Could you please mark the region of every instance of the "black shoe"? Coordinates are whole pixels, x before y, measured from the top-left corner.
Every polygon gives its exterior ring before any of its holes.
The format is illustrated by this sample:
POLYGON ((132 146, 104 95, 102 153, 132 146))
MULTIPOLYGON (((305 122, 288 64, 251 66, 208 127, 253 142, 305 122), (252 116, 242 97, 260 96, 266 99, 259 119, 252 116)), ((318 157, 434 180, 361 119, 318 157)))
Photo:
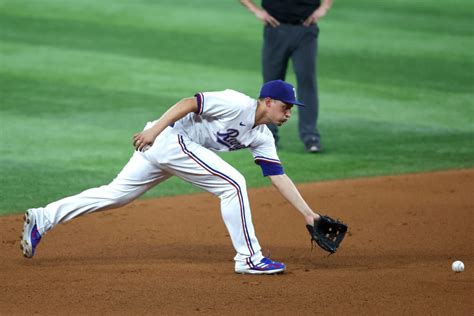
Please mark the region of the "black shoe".
POLYGON ((314 140, 309 140, 311 141, 307 141, 305 144, 306 151, 310 153, 318 153, 322 150, 321 149, 320 145, 315 142, 314 140))

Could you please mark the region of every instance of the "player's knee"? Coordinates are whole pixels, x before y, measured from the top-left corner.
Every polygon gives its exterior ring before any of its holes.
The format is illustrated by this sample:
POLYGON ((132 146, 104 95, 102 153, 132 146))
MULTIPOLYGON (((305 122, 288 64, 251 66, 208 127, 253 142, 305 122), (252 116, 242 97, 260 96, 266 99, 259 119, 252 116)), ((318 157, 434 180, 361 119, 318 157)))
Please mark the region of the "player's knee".
POLYGON ((115 182, 109 184, 101 187, 102 191, 102 197, 108 201, 109 207, 115 208, 123 206, 131 202, 135 199, 140 195, 142 191, 137 190, 133 190, 127 187, 117 185, 115 182))
POLYGON ((245 188, 246 186, 246 180, 242 174, 238 173, 234 174, 232 177, 232 182, 239 187, 245 188))
POLYGON ((228 196, 241 194, 242 191, 246 190, 246 181, 244 177, 239 173, 236 173, 231 176, 222 193, 222 197, 228 197, 228 196))
POLYGON ((115 193, 111 193, 108 197, 108 201, 109 207, 116 208, 123 206, 129 203, 134 200, 135 196, 132 194, 124 194, 120 192, 113 192, 115 193))
POLYGON ((129 203, 132 200, 127 199, 123 197, 119 197, 112 200, 112 206, 115 208, 123 206, 129 203))

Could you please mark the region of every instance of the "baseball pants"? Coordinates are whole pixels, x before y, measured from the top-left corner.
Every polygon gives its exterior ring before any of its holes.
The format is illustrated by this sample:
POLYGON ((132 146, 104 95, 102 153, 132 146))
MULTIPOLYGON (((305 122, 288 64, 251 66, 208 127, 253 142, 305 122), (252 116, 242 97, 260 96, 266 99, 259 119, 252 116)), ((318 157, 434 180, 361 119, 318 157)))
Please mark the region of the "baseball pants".
POLYGON ((234 258, 236 262, 245 262, 246 258, 258 263, 263 258, 260 246, 256 237, 252 221, 245 179, 238 171, 213 152, 192 141, 185 136, 177 133, 170 126, 158 136, 153 145, 145 152, 135 152, 124 168, 110 184, 84 191, 79 194, 56 201, 43 208, 36 209, 37 224, 39 230, 42 235, 58 224, 88 213, 119 207, 131 202, 154 186, 164 181, 172 176, 176 176, 213 194, 220 199, 222 216, 237 254, 234 258))

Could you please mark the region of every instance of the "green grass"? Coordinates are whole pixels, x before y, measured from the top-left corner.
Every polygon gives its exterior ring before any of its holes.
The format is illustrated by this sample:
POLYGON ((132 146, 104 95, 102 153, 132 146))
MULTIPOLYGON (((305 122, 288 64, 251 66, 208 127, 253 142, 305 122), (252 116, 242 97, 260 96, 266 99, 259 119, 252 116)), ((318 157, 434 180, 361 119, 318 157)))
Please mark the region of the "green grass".
MULTIPOLYGON (((261 24, 236 1, 203 0, 197 1, 61 1, 57 0, 25 1, 0 1, 0 214, 16 213, 111 181, 132 154, 131 135, 142 128, 147 121, 155 119, 177 100, 197 92, 232 88, 256 97, 261 83, 260 66, 261 24)), ((320 24, 319 84, 321 105, 320 124, 325 151, 322 155, 306 155, 296 133, 297 114, 282 130, 280 157, 288 174, 297 182, 474 167, 474 40, 472 27, 474 3, 468 0, 451 1, 449 6, 435 0, 377 2, 362 0, 357 2, 336 1, 330 13, 320 24)), ((247 151, 222 156, 244 173, 251 187, 269 185, 247 151)), ((148 192, 145 197, 197 192, 192 186, 173 178, 148 192)), ((290 68, 288 81, 296 82, 290 68)))

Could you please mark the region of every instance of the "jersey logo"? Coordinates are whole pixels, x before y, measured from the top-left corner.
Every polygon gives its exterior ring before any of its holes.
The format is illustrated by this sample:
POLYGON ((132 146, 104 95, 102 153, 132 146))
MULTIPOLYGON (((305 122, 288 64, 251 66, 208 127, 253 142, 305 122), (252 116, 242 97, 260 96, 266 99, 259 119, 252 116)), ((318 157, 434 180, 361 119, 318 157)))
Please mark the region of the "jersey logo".
POLYGON ((240 122, 239 125, 242 126, 247 126, 242 122, 240 122))
POLYGON ((246 146, 242 144, 237 140, 237 136, 239 135, 239 131, 235 129, 227 129, 227 132, 217 132, 217 142, 224 145, 229 148, 229 152, 230 151, 241 149, 246 147, 246 146))

